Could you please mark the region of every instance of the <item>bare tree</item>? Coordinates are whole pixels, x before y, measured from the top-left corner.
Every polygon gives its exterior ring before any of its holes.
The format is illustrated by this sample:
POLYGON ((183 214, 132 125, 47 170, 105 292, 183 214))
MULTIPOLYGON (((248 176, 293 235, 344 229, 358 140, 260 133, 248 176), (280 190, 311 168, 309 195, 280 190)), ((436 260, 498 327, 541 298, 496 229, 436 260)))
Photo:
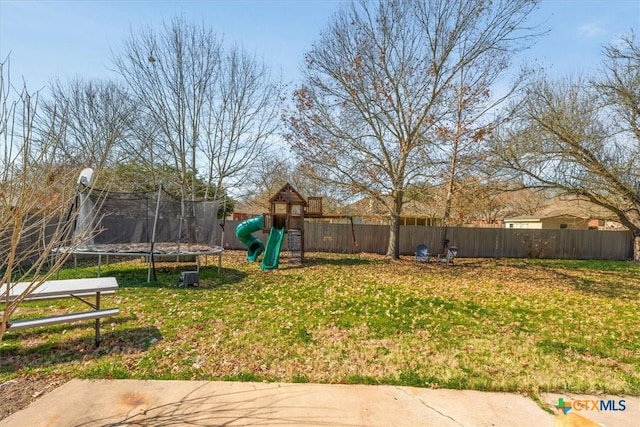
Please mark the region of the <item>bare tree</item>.
MULTIPOLYGON (((509 82, 505 82, 500 94, 495 94, 496 85, 510 68, 512 56, 517 52, 516 46, 510 50, 491 49, 481 53, 473 62, 458 69, 458 73, 443 97, 448 106, 449 113, 443 118, 435 129, 433 137, 441 156, 446 192, 444 201, 442 249, 444 253, 448 241, 447 232, 454 201, 454 193, 471 178, 475 182, 474 175, 478 175, 478 166, 482 167, 488 148, 485 142, 491 137, 492 131, 505 117, 498 112, 499 108, 517 92, 530 74, 525 69, 509 82)), ((492 217, 499 212, 495 205, 497 201, 490 192, 482 192, 485 206, 485 213, 492 217)), ((469 43, 465 40, 460 43, 459 50, 464 51, 469 43)), ((522 35, 522 42, 529 40, 534 34, 522 35)), ((461 205, 457 210, 464 209, 461 205)))
POLYGON ((10 318, 20 303, 61 267, 72 249, 90 236, 73 236, 73 226, 77 212, 70 209, 76 195, 74 184, 79 169, 58 164, 57 151, 60 134, 65 131, 52 122, 43 134, 35 133, 35 123, 40 119, 38 94, 30 94, 26 87, 16 90, 11 86, 7 59, 0 64, 0 140, 5 145, 0 160, 0 298, 3 304, 0 313, 0 340, 10 325, 10 318), (18 295, 11 296, 14 284, 23 281, 31 284, 18 295), (69 251, 55 252, 62 247, 66 247, 69 251))
POLYGON ((504 206, 501 194, 494 186, 489 185, 482 181, 479 177, 473 176, 460 179, 456 182, 460 188, 453 191, 447 182, 443 187, 443 205, 449 204, 450 213, 446 225, 454 223, 456 217, 461 223, 469 223, 474 220, 482 220, 487 224, 495 224, 504 206))
POLYGON ((316 196, 323 196, 323 212, 327 214, 337 214, 341 201, 336 199, 335 195, 315 177, 314 171, 306 169, 307 165, 297 164, 286 152, 276 151, 271 151, 258 158, 254 176, 251 181, 251 191, 244 194, 242 200, 254 209, 262 209, 262 212, 268 212, 270 205, 269 199, 287 183, 291 184, 303 197, 316 196))
POLYGON ((56 135, 57 141, 46 138, 45 143, 57 142, 55 149, 56 158, 59 163, 64 163, 73 168, 82 167, 102 168, 102 166, 112 166, 119 162, 126 161, 132 150, 128 147, 131 127, 135 119, 136 110, 125 89, 113 81, 86 81, 77 79, 64 83, 58 80, 51 84, 51 97, 42 103, 41 121, 38 125, 40 133, 48 133, 56 135))
POLYGON ((288 117, 289 139, 296 154, 305 162, 310 163, 327 185, 337 186, 352 197, 358 195, 374 197, 389 213, 391 226, 387 256, 399 258, 399 222, 408 186, 433 179, 437 172, 432 132, 448 113, 447 97, 452 86, 457 84, 461 72, 494 53, 512 49, 529 32, 523 23, 538 2, 534 0, 502 1, 466 1, 462 0, 412 1, 398 0, 371 2, 362 0, 352 4, 334 16, 319 42, 307 53, 304 85, 295 92, 296 110, 288 117))
MULTIPOLYGON (((281 153, 273 152, 269 152, 257 158, 257 164, 254 178, 251 180, 252 184, 242 196, 242 201, 248 204, 251 208, 261 210, 261 212, 268 212, 270 206, 269 199, 274 196, 279 189, 293 178, 293 166, 290 160, 281 153)), ((296 184, 292 185, 297 188, 296 184)))
POLYGON ((157 32, 150 28, 143 29, 138 34, 132 33, 115 60, 116 71, 125 79, 132 94, 141 107, 146 118, 143 125, 157 127, 159 140, 154 141, 153 149, 160 151, 168 149, 171 154, 172 166, 181 174, 176 180, 180 186, 183 200, 194 200, 196 196, 196 174, 198 167, 197 157, 202 143, 202 133, 207 111, 206 107, 211 88, 217 77, 221 51, 221 42, 209 29, 188 24, 176 18, 157 32))
MULTIPOLYGON (((283 100, 283 88, 281 84, 273 82, 266 66, 237 46, 224 55, 221 61, 218 76, 211 90, 206 108, 208 112, 204 130, 205 150, 204 155, 208 162, 206 182, 217 191, 226 186, 234 187, 243 186, 245 179, 250 176, 254 182, 255 167, 259 157, 265 155, 267 142, 272 139, 279 126, 280 110, 283 100)), ((214 200, 218 194, 213 194, 214 200)))
POLYGON ((158 31, 148 28, 132 34, 115 60, 116 71, 125 79, 134 97, 141 107, 139 115, 141 122, 135 132, 142 156, 141 162, 152 168, 179 171, 173 183, 180 186, 183 200, 196 199, 200 179, 204 179, 213 194, 207 192, 206 197, 215 199, 224 186, 241 184, 279 125, 279 110, 282 88, 278 83, 273 83, 265 65, 239 47, 225 50, 222 41, 210 29, 175 19, 158 31))
POLYGON ((583 78, 571 80, 553 81, 543 78, 530 86, 517 117, 508 128, 502 130, 494 151, 495 159, 506 170, 519 176, 524 186, 558 189, 561 195, 571 195, 585 199, 610 211, 632 232, 634 240, 634 260, 640 263, 640 121, 640 50, 633 37, 626 37, 619 45, 606 48, 603 75, 590 81, 583 78))
POLYGON ((515 189, 505 191, 501 196, 502 204, 505 215, 515 216, 522 215, 531 216, 538 215, 554 198, 553 192, 546 189, 539 189, 519 188, 516 185, 515 189))
POLYGON ((158 183, 171 183, 179 188, 182 181, 176 173, 174 157, 170 146, 158 142, 164 140, 162 131, 154 123, 153 117, 146 109, 138 108, 129 131, 130 138, 126 142, 125 162, 120 161, 115 169, 111 167, 108 172, 112 172, 118 174, 118 187, 136 191, 146 191, 157 189, 158 183), (127 169, 122 177, 122 168, 127 169))

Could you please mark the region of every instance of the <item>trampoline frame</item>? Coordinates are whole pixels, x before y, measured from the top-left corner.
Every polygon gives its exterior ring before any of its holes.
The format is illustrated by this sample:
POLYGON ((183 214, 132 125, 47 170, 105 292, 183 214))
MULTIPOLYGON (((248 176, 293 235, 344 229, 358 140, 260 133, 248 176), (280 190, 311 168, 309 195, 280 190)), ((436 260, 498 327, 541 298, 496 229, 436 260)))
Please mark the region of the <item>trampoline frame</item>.
MULTIPOLYGON (((178 251, 164 252, 157 250, 152 251, 134 250, 122 250, 108 249, 100 250, 99 245, 95 245, 94 247, 86 249, 76 248, 68 252, 73 256, 74 262, 74 267, 77 267, 77 256, 80 255, 98 256, 98 278, 101 274, 102 256, 106 256, 106 264, 109 265, 109 256, 140 257, 147 259, 147 283, 151 282, 151 277, 152 271, 155 267, 152 263, 152 259, 188 257, 194 256, 196 260, 196 271, 200 271, 201 264, 199 256, 218 255, 218 270, 220 272, 223 248, 218 246, 213 246, 206 250, 188 251, 178 251)), ((68 249, 60 248, 55 253, 64 252, 68 249)), ((162 243, 156 242, 156 246, 162 245, 162 243)), ((173 245, 176 243, 169 242, 173 245)), ((107 245, 112 247, 113 245, 107 245)))

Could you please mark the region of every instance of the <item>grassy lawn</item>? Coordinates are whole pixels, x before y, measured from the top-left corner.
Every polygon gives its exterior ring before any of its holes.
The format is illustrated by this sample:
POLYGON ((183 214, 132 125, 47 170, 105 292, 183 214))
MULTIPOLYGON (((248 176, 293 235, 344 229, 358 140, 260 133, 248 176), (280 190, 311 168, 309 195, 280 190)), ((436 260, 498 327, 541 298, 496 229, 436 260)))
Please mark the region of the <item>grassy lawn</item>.
MULTIPOLYGON (((0 383, 25 375, 57 375, 65 377, 94 378, 263 380, 270 381, 385 384, 525 392, 565 391, 640 395, 640 266, 628 262, 460 259, 455 266, 415 264, 410 257, 394 263, 374 255, 309 254, 305 266, 289 266, 284 259, 279 270, 262 272, 257 263, 246 263, 243 252, 225 252, 221 274, 212 265, 201 270, 201 287, 184 289, 174 286, 180 271, 191 267, 162 263, 157 283, 146 284, 146 266, 135 260, 102 266, 102 275, 115 275, 121 287, 115 296, 104 298, 103 307, 119 306, 120 316, 103 320, 103 344, 95 350, 91 322, 8 333, 0 343, 0 383)), ((69 300, 24 304, 19 316, 47 315, 80 303, 69 300)), ((62 270, 60 278, 97 276, 96 266, 62 270)))

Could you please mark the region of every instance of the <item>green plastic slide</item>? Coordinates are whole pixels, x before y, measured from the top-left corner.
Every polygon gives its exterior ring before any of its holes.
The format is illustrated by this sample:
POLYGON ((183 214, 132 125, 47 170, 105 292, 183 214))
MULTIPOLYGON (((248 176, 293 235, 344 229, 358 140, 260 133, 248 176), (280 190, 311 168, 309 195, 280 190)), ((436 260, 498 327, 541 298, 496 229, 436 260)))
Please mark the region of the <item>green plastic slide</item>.
POLYGON ((262 260, 261 269, 264 270, 278 269, 281 248, 285 233, 284 228, 279 228, 273 227, 270 232, 262 260))
POLYGON ((251 233, 261 230, 263 226, 263 216, 258 216, 247 220, 239 224, 236 229, 236 235, 240 242, 248 248, 247 257, 247 261, 251 262, 255 262, 260 254, 264 251, 265 248, 263 243, 251 233))

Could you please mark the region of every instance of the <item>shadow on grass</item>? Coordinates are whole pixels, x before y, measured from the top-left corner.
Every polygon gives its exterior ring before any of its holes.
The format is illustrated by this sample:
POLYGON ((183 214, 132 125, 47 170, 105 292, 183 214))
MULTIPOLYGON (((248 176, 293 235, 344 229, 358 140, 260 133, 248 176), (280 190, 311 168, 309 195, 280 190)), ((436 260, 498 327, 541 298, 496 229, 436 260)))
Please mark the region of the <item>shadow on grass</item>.
POLYGON ((595 273, 604 274, 610 273, 636 275, 640 272, 640 266, 630 261, 606 260, 579 260, 563 259, 541 258, 492 258, 496 262, 516 268, 524 268, 537 267, 549 269, 562 269, 574 271, 590 271, 595 273))
POLYGON ((609 272, 610 273, 622 273, 637 274, 640 270, 640 266, 630 261, 608 260, 576 260, 554 259, 536 260, 530 260, 544 265, 575 270, 595 271, 601 273, 609 272))
POLYGON ((62 364, 85 362, 89 360, 96 360, 106 356, 125 354, 133 354, 147 351, 152 344, 162 338, 160 331, 154 326, 102 332, 102 339, 100 347, 95 347, 93 330, 89 329, 82 337, 67 339, 64 335, 56 334, 56 340, 49 340, 33 345, 28 344, 35 338, 28 336, 34 333, 6 334, 3 338, 3 346, 0 346, 0 374, 18 371, 25 368, 39 368, 62 364))
MULTIPOLYGON (((147 281, 147 270, 146 265, 136 269, 115 267, 103 270, 102 275, 116 277, 118 284, 121 288, 130 288, 145 287, 156 288, 177 287, 181 272, 194 270, 195 266, 175 265, 160 265, 156 267, 156 281, 151 276, 151 281, 147 281)), ((248 274, 237 269, 227 268, 221 268, 219 272, 217 266, 201 267, 199 274, 200 287, 205 288, 214 288, 229 284, 240 283, 248 274)))
POLYGON ((634 265, 620 261, 562 260, 521 259, 516 261, 510 260, 503 261, 499 260, 495 261, 497 265, 506 266, 520 271, 520 277, 524 279, 529 278, 534 284, 538 278, 536 272, 543 272, 547 275, 556 279, 558 284, 564 285, 586 294, 610 298, 635 299, 640 299, 640 280, 638 275, 640 269, 636 270, 634 265))
POLYGON ((578 291, 597 296, 601 296, 609 298, 636 299, 640 299, 640 280, 632 276, 628 276, 606 272, 601 274, 609 280, 598 280, 592 277, 582 277, 579 272, 573 273, 569 273, 555 268, 545 267, 544 269, 552 272, 557 276, 561 278, 563 282, 568 284, 578 291))
POLYGON ((351 266, 370 265, 379 262, 379 261, 373 259, 359 258, 357 254, 352 254, 353 257, 345 258, 314 257, 314 256, 305 257, 304 263, 300 267, 321 265, 340 266, 351 266))

